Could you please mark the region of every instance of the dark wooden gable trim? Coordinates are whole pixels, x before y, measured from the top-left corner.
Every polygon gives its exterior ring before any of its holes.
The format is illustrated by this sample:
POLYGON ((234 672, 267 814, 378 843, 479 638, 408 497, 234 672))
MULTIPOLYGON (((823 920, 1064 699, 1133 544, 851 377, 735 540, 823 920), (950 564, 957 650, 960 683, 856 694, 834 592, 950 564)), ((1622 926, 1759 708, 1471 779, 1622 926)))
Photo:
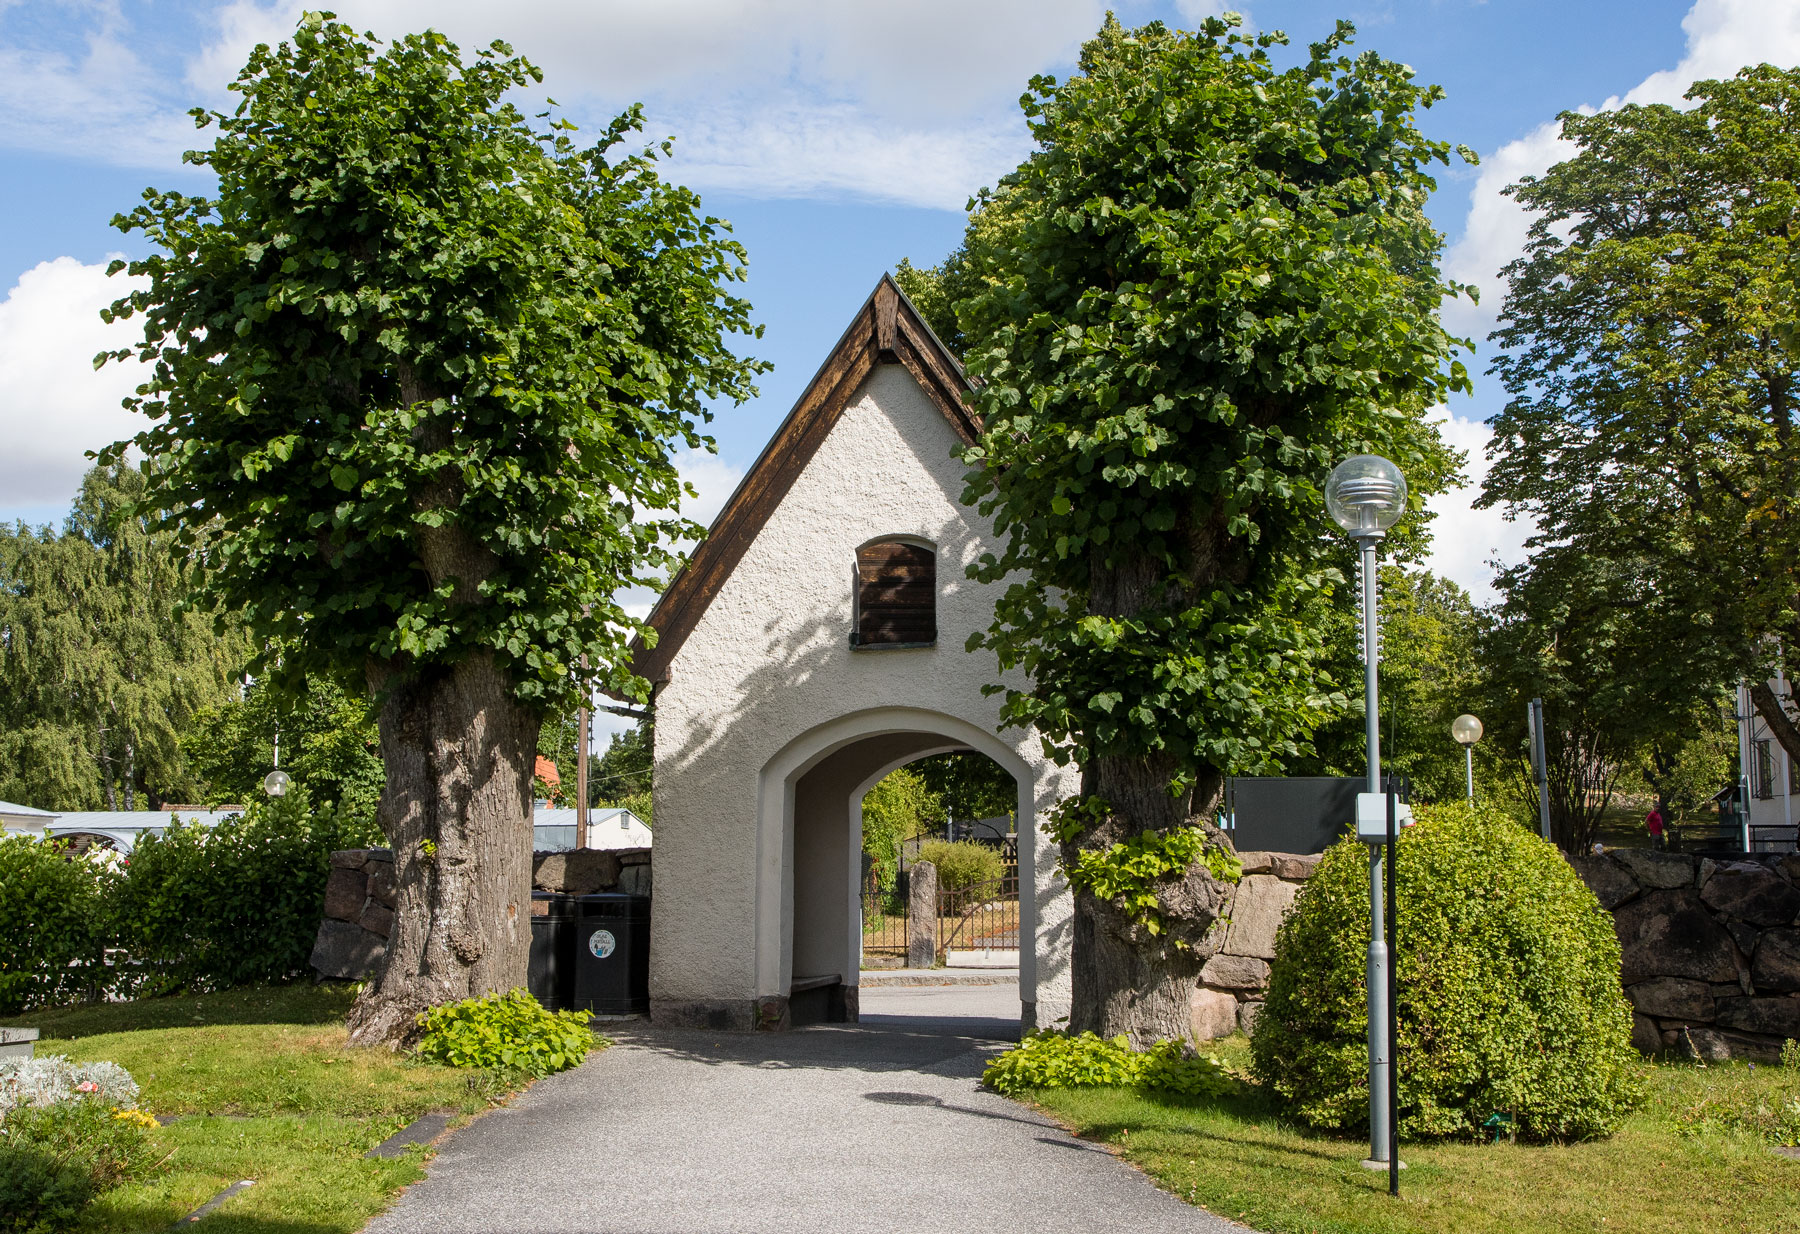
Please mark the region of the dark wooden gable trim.
POLYGON ((973 444, 982 432, 979 417, 962 401, 969 384, 962 369, 889 276, 885 274, 720 513, 706 537, 660 597, 647 622, 660 636, 654 649, 633 641, 633 671, 654 683, 666 680, 668 666, 715 596, 831 430, 856 391, 878 365, 898 363, 907 369, 964 443, 973 444))

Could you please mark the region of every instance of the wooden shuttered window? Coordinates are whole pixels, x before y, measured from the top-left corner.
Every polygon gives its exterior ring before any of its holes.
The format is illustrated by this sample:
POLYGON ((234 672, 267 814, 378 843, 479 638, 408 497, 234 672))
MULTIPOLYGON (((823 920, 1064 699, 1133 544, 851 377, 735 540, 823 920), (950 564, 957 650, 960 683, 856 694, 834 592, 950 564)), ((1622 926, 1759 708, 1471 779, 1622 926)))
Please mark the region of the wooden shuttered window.
POLYGON ((856 628, 851 637, 855 646, 913 645, 934 643, 937 636, 935 614, 936 586, 936 554, 928 547, 904 541, 885 541, 865 546, 857 551, 856 576, 856 628))

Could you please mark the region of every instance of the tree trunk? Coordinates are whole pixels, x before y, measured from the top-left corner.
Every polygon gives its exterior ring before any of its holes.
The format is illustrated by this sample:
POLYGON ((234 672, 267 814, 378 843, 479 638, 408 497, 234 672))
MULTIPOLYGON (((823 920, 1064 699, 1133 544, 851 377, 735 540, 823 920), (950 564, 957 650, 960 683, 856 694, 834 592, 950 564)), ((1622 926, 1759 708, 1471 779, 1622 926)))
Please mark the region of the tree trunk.
POLYGON ((1753 703, 1757 711, 1763 718, 1771 734, 1781 746, 1791 760, 1800 761, 1800 729, 1766 680, 1759 680, 1751 685, 1750 692, 1753 703))
POLYGON ((430 1006, 512 989, 525 983, 530 931, 533 769, 542 715, 516 700, 513 685, 486 654, 418 678, 398 676, 382 665, 370 669, 370 688, 381 700, 378 721, 386 778, 377 818, 393 850, 397 888, 395 917, 381 973, 359 997, 348 1017, 352 1044, 401 1046, 417 1038, 416 1015, 430 1006))
MULTIPOLYGON (((1191 1031, 1191 1001, 1201 967, 1219 946, 1221 931, 1216 928, 1230 891, 1201 864, 1164 880, 1157 890, 1164 931, 1154 934, 1117 904, 1084 891, 1075 894, 1071 963, 1072 995, 1069 1030, 1109 1037, 1124 1034, 1137 1049, 1162 1039, 1187 1037, 1191 1031)), ((1167 833, 1195 825, 1205 829, 1214 843, 1229 848, 1229 842, 1211 826, 1210 814, 1224 783, 1217 774, 1203 776, 1196 788, 1178 796, 1169 789, 1180 767, 1173 755, 1148 754, 1089 756, 1083 767, 1083 796, 1103 798, 1111 813, 1062 848, 1064 866, 1073 867, 1082 851, 1102 851, 1143 832, 1167 833)), ((1104 616, 1131 616, 1169 601, 1169 583, 1159 564, 1144 558, 1117 567, 1095 568, 1091 573, 1088 611, 1104 616)))

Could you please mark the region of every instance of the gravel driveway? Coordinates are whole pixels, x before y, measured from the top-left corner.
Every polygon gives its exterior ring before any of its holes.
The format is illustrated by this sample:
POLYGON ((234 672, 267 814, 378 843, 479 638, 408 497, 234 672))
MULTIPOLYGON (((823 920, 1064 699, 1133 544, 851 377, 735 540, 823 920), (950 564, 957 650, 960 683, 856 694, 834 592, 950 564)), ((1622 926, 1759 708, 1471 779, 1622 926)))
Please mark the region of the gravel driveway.
POLYGON ((1169 1197, 1099 1147, 1083 1143, 1021 1107, 976 1087, 985 1059, 1017 1035, 1016 986, 866 989, 862 993, 863 1024, 815 1027, 785 1034, 719 1035, 615 1025, 616 1044, 581 1067, 539 1083, 509 1107, 487 1115, 443 1145, 427 1177, 368 1228, 371 1234, 443 1234, 457 1231, 608 1234, 861 1234, 1061 1234, 1222 1233, 1246 1229, 1169 1197))

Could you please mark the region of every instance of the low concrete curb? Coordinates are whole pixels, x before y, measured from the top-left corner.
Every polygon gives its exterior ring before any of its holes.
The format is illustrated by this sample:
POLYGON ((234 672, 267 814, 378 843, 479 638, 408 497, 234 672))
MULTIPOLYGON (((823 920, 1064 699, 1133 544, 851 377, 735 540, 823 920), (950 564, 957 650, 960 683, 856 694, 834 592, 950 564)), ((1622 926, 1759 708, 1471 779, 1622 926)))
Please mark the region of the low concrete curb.
POLYGON ((859 977, 859 985, 864 988, 891 986, 915 987, 936 986, 973 986, 1016 985, 1019 980, 1017 969, 932 969, 908 968, 888 970, 864 970, 859 977))

